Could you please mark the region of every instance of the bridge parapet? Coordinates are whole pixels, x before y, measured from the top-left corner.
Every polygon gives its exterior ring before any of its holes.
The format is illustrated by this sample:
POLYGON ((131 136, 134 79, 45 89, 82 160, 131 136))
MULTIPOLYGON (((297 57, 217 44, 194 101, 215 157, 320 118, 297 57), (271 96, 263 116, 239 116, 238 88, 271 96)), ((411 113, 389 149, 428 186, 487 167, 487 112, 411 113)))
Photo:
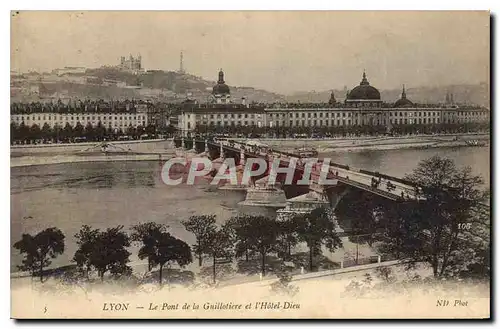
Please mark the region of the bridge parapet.
MULTIPOLYGON (((325 186, 319 180, 323 163, 323 159, 318 159, 319 162, 311 173, 311 178, 313 182, 310 188, 319 192, 340 184, 348 185, 368 191, 393 200, 410 199, 420 199, 416 197, 415 185, 403 179, 380 173, 357 168, 352 168, 346 165, 339 164, 332 161, 328 163, 329 167, 326 176, 328 180, 334 179, 336 183, 325 186), (378 179, 381 185, 373 186, 372 179, 378 179)), ((220 148, 220 154, 224 154, 224 150, 231 151, 239 155, 241 160, 250 157, 260 157, 265 159, 269 163, 278 160, 285 165, 293 160, 296 161, 296 170, 304 172, 306 163, 305 158, 293 153, 276 150, 264 145, 256 145, 225 139, 204 142, 206 144, 220 148)))

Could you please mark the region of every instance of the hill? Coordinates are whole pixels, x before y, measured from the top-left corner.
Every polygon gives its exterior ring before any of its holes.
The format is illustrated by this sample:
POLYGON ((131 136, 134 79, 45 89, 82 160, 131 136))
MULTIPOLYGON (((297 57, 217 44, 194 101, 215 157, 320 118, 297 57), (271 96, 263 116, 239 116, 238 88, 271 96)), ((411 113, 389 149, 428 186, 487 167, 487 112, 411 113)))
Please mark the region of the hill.
MULTIPOLYGON (((103 67, 95 69, 89 69, 83 74, 69 74, 62 76, 55 76, 48 73, 34 75, 26 74, 19 76, 11 76, 11 98, 15 101, 36 101, 42 99, 88 98, 117 99, 131 98, 154 99, 170 102, 178 102, 184 100, 188 97, 193 98, 202 103, 206 102, 216 82, 193 75, 170 71, 152 70, 135 74, 112 67, 103 67)), ((475 104, 489 107, 489 84, 461 84, 437 87, 416 87, 407 89, 407 97, 417 103, 439 103, 444 101, 447 92, 452 92, 456 103, 475 104)), ((264 90, 250 87, 230 86, 233 102, 238 103, 245 96, 248 102, 254 101, 263 103, 284 102, 302 102, 319 103, 328 102, 331 91, 309 91, 297 92, 290 95, 282 95, 264 90)), ((382 99, 387 102, 393 102, 400 98, 401 92, 399 88, 389 90, 380 90, 382 99)), ((336 100, 344 101, 347 90, 334 90, 336 100)))
MULTIPOLYGON (((87 75, 91 75, 103 80, 111 80, 123 82, 128 86, 140 86, 140 90, 145 90, 158 91, 166 96, 166 98, 176 99, 188 97, 194 98, 201 102, 205 102, 216 82, 207 80, 197 76, 170 71, 154 70, 135 75, 131 73, 121 71, 114 68, 100 68, 87 71, 87 75)), ((230 86, 232 98, 237 101, 244 97, 249 101, 270 102, 283 101, 283 96, 278 94, 259 89, 248 87, 240 87, 230 86)))

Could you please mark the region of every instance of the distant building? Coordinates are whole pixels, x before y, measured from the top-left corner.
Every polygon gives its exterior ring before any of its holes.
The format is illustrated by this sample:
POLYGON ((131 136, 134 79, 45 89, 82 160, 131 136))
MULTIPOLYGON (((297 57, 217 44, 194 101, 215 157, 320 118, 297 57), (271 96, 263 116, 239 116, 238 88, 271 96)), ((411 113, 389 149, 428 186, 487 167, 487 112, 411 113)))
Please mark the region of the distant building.
POLYGON ((84 67, 63 67, 65 68, 56 69, 52 71, 52 73, 58 75, 56 76, 61 76, 69 74, 76 74, 80 75, 85 74, 87 69, 84 67))
POLYGON ((63 128, 67 123, 74 127, 79 123, 84 127, 90 122, 94 128, 97 126, 99 122, 106 128, 110 128, 124 131, 130 126, 135 128, 139 126, 144 127, 148 125, 148 116, 146 111, 138 111, 135 113, 79 113, 57 113, 45 112, 25 114, 11 114, 11 121, 19 124, 23 123, 28 126, 36 124, 41 128, 46 123, 52 128, 56 125, 63 128))
POLYGON ((142 66, 142 58, 140 54, 136 57, 131 56, 133 55, 129 55, 128 59, 124 56, 121 57, 120 61, 120 65, 118 65, 118 68, 124 71, 127 71, 135 74, 139 72, 143 72, 144 70, 142 66))
POLYGON ((266 115, 264 106, 251 106, 240 104, 199 104, 194 103, 190 104, 182 104, 181 111, 178 117, 178 126, 182 133, 186 134, 193 131, 198 126, 248 126, 265 127, 266 115))
POLYGON ((196 126, 249 126, 264 127, 266 122, 265 117, 265 107, 261 105, 251 105, 247 104, 246 97, 242 97, 241 103, 232 103, 231 99, 230 88, 225 82, 224 77, 224 73, 222 69, 219 71, 217 84, 212 88, 212 92, 208 103, 204 104, 200 104, 196 101, 190 100, 184 102, 181 106, 180 113, 178 116, 178 126, 184 134, 194 130, 196 126))
MULTIPOLYGON (((40 108, 30 111, 11 111, 11 122, 18 124, 24 123, 24 125, 31 126, 36 123, 40 128, 46 123, 53 129, 56 125, 62 128, 68 123, 74 128, 78 123, 85 127, 89 122, 94 128, 100 123, 103 127, 118 130, 126 131, 127 128, 131 126, 135 128, 139 126, 145 127, 150 123, 150 119, 147 106, 139 104, 134 107, 127 104, 120 108, 113 109, 108 106, 98 110, 98 105, 94 104, 95 107, 91 107, 83 109, 75 108, 73 112, 57 112, 44 110, 42 105, 40 108)), ((60 102, 63 104, 69 104, 71 100, 67 99, 60 102)))
POLYGON ((379 91, 369 83, 365 71, 359 85, 348 91, 345 100, 341 102, 337 101, 332 93, 328 102, 318 104, 314 103, 308 104, 267 104, 263 106, 251 106, 244 104, 232 104, 230 96, 230 88, 224 83, 224 71, 220 70, 218 83, 213 87, 210 104, 191 104, 183 107, 179 116, 179 127, 184 134, 194 131, 197 126, 245 126, 250 125, 272 127, 328 127, 351 126, 384 126, 389 132, 393 126, 408 125, 432 125, 477 122, 490 122, 490 109, 478 106, 461 106, 454 104, 452 96, 448 95, 445 104, 416 104, 407 98, 405 85, 402 91, 401 98, 392 103, 387 103, 382 100, 379 91))
POLYGON ((177 72, 180 74, 185 74, 186 72, 184 66, 183 57, 183 53, 181 50, 180 55, 180 63, 179 70, 177 72))
POLYGON ((212 101, 218 104, 224 104, 231 103, 230 89, 228 85, 225 83, 224 78, 224 72, 220 68, 217 84, 213 87, 212 92, 212 101))

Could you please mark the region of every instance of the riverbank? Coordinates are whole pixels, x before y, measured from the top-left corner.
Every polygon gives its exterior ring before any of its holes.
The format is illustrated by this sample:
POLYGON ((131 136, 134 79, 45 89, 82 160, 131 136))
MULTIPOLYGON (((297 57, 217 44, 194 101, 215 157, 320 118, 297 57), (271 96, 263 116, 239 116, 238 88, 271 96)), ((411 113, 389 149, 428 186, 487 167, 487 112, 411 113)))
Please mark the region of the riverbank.
POLYGON ((19 167, 37 165, 59 164, 64 163, 97 162, 122 161, 149 161, 156 160, 163 161, 176 155, 171 140, 159 139, 152 140, 120 141, 110 142, 106 152, 102 151, 100 143, 79 143, 57 144, 19 145, 11 146, 11 167, 19 167))
POLYGON ((156 160, 160 161, 164 161, 175 156, 175 152, 164 152, 166 153, 150 154, 132 154, 128 155, 122 154, 118 155, 114 154, 98 154, 81 156, 75 155, 66 155, 44 156, 41 155, 33 156, 34 155, 11 158, 11 168, 20 167, 56 164, 71 163, 94 162, 105 162, 128 161, 152 161, 156 160))
MULTIPOLYGON (((32 155, 85 155, 92 152, 101 151, 101 142, 85 142, 83 143, 71 143, 49 144, 38 144, 16 145, 11 145, 11 157, 27 156, 32 155)), ((108 150, 112 152, 151 153, 160 153, 173 147, 171 139, 152 139, 150 140, 114 141, 108 143, 108 150)))
MULTIPOLYGON (((389 136, 361 137, 334 138, 314 139, 259 139, 259 141, 270 146, 281 150, 288 151, 301 147, 314 147, 321 153, 362 151, 369 150, 393 150, 397 149, 455 147, 468 146, 467 142, 474 140, 483 141, 489 144, 490 135, 485 133, 479 134, 472 134, 427 135, 409 136, 399 136, 395 137, 389 136)), ((243 141, 246 139, 235 139, 238 141, 243 141)))
MULTIPOLYGON (((176 155, 171 140, 157 139, 158 140, 134 141, 112 142, 112 148, 114 152, 103 153, 97 143, 59 144, 21 145, 11 146, 11 167, 17 167, 35 165, 42 165, 66 163, 122 161, 145 161, 158 160, 162 161, 176 155)), ((465 147, 470 140, 484 141, 488 146, 490 138, 490 134, 454 134, 452 135, 424 135, 420 136, 376 137, 333 138, 323 139, 259 139, 259 141, 272 147, 284 151, 291 151, 296 148, 305 146, 316 148, 320 153, 345 152, 377 151, 404 149, 418 149, 456 147, 465 147)), ((248 140, 241 138, 234 140, 241 141, 248 140)))

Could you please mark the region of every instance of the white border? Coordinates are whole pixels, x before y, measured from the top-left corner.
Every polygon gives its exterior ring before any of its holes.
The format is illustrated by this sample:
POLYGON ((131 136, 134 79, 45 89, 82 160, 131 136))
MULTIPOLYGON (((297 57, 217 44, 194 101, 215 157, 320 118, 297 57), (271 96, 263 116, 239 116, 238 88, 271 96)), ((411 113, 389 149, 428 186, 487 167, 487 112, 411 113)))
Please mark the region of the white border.
MULTIPOLYGON (((100 0, 89 0, 82 2, 59 1, 19 0, 15 2, 1 1, 2 17, 1 23, 3 44, 2 51, 2 63, 1 88, 3 108, 1 114, 3 118, 4 129, 0 129, 0 137, 3 157, 1 162, 2 182, 9 182, 1 191, 2 213, 2 223, 4 227, 2 234, 4 245, 1 249, 3 265, 10 261, 10 247, 6 245, 10 240, 10 184, 9 118, 9 102, 10 42, 10 10, 16 10, 485 10, 490 9, 494 14, 500 12, 499 2, 482 0, 468 1, 443 1, 439 2, 430 0, 406 1, 373 0, 369 1, 322 1, 318 0, 298 1, 291 3, 287 1, 282 2, 265 0, 241 1, 236 0, 216 1, 197 0, 181 1, 176 3, 170 2, 145 0, 135 1, 124 0, 111 3, 100 0)), ((4 266, 1 276, 2 292, 2 305, 1 328, 12 328, 17 324, 10 319, 10 283, 9 266, 4 266)), ((151 325, 173 328, 180 326, 184 327, 219 326, 233 327, 236 323, 176 323, 166 322, 150 324, 151 325)), ((95 328, 116 327, 125 325, 129 327, 143 327, 145 323, 85 323, 83 326, 80 322, 79 327, 87 328, 95 328)), ((243 327, 254 327, 271 328, 289 326, 293 323, 254 323, 250 325, 241 323, 237 325, 243 327)), ((326 325, 337 328, 373 326, 373 323, 362 323, 350 324, 333 322, 326 325)), ((23 324, 23 328, 33 328, 41 326, 54 327, 54 323, 47 323, 23 324)), ((311 327, 318 323, 307 323, 301 322, 296 325, 301 328, 311 327)), ((461 326, 461 323, 439 323, 444 327, 452 327, 461 326)), ((401 326, 401 323, 378 323, 377 326, 401 326)), ((494 132, 500 131, 496 114, 494 125, 494 132)), ((499 254, 495 248, 494 256, 496 266, 499 262, 499 254)), ((495 228, 495 237, 500 236, 499 228, 500 224, 496 223, 495 228)), ((60 327, 70 327, 73 323, 63 323, 56 324, 60 327)), ((498 36, 494 35, 495 45, 498 41, 498 36)), ((498 183, 499 178, 495 177, 494 183, 498 183)), ((493 103, 492 112, 495 112, 496 108, 493 103)), ((498 194, 493 202, 498 201, 498 194)), ((498 16, 495 21, 498 27, 498 16)), ((495 151, 498 151, 497 146, 495 142, 495 151)), ((407 327, 418 327, 414 324, 407 327)), ((492 76, 496 76, 496 69, 492 76)), ((498 281, 494 286, 498 288, 498 281)))

